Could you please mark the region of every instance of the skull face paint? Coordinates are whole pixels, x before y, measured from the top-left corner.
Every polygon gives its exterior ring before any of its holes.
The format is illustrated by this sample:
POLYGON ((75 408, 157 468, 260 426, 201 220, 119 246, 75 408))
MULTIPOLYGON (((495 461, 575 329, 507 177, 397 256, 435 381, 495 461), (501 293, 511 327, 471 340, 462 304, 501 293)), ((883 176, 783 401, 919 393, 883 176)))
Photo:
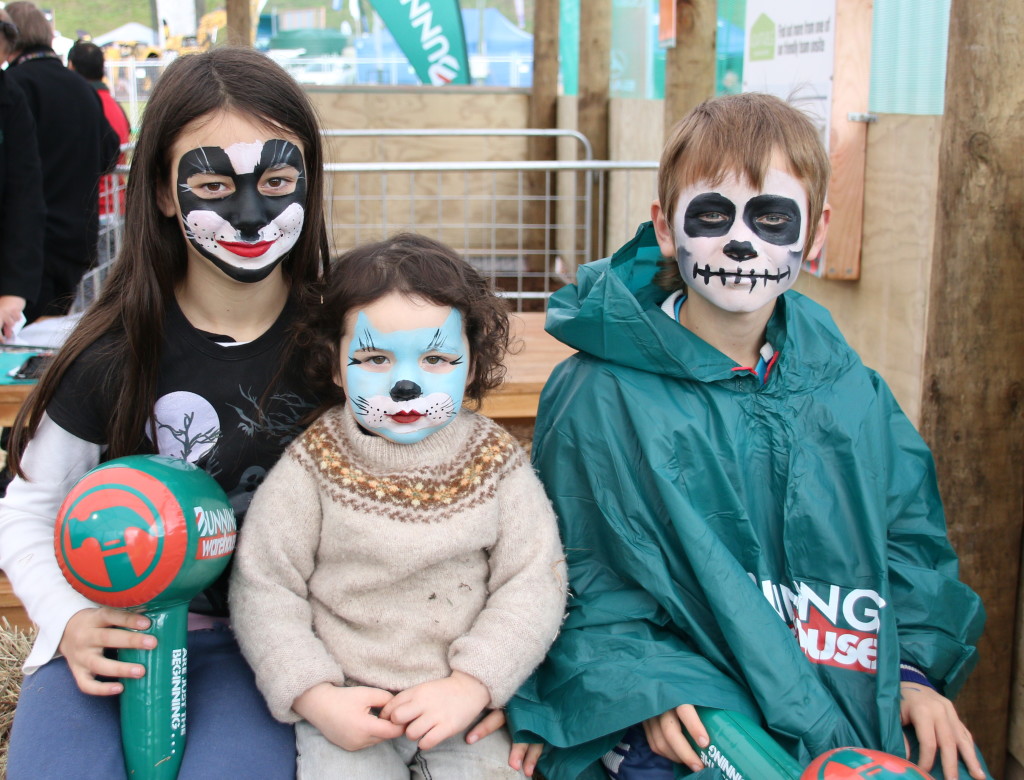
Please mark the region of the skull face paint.
POLYGON ((681 193, 673 223, 677 259, 681 273, 690 290, 724 311, 753 312, 770 303, 793 285, 800 269, 807 232, 807 195, 801 182, 786 171, 773 167, 767 172, 762 190, 756 190, 745 180, 730 174, 716 187, 705 181, 699 181, 681 193))
POLYGON ((301 151, 294 143, 280 138, 265 141, 241 142, 225 147, 203 146, 184 153, 178 163, 176 193, 186 236, 194 248, 227 275, 240 282, 256 282, 265 279, 296 243, 303 227, 306 189, 304 166, 301 151))
POLYGON ((362 426, 372 433, 401 444, 417 443, 449 424, 461 408, 469 371, 468 346, 463 330, 462 316, 459 310, 392 293, 349 316, 341 346, 341 378, 351 411, 362 426))

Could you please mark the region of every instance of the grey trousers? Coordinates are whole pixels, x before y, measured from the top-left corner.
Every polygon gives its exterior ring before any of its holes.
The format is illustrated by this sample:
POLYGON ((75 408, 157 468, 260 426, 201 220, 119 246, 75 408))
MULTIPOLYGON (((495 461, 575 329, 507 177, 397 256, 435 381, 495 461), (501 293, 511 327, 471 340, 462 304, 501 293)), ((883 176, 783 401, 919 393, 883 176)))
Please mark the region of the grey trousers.
POLYGON ((420 751, 415 742, 403 736, 357 751, 348 751, 331 743, 314 727, 302 720, 295 725, 297 753, 297 780, 465 780, 509 780, 525 777, 522 773, 509 767, 508 761, 512 740, 504 727, 472 745, 465 744, 465 732, 457 734, 428 751, 420 751))

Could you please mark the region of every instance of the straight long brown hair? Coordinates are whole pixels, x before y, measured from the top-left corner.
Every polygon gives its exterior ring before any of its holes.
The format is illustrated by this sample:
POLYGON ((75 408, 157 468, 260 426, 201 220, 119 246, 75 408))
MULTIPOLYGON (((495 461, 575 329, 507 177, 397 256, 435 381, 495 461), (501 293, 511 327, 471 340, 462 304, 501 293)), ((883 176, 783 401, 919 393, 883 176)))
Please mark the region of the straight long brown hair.
MULTIPOLYGON (((108 379, 116 395, 111 418, 106 421, 105 457, 113 458, 147 449, 145 430, 155 428, 153 414, 164 329, 164 314, 176 287, 185 277, 187 262, 186 242, 176 217, 165 217, 157 207, 157 191, 171 180, 170 149, 189 123, 218 111, 233 110, 269 127, 284 129, 302 142, 307 188, 304 227, 297 242, 282 264, 291 299, 305 306, 319 297, 319 284, 328 272, 329 256, 323 208, 323 155, 319 124, 313 106, 296 82, 274 61, 250 49, 227 47, 176 59, 160 78, 146 107, 128 178, 124 232, 118 256, 96 302, 88 309, 19 413, 12 432, 9 462, 21 477, 20 457, 72 362, 102 336, 111 335, 108 379)), ((282 365, 294 348, 292 340, 282 365)))

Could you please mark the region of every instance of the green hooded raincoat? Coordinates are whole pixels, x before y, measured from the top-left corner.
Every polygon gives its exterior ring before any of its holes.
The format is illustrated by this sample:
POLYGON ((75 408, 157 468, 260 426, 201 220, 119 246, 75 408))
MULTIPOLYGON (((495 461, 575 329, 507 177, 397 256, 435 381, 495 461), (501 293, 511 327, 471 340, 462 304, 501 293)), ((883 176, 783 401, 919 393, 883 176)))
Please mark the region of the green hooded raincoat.
POLYGON ((780 744, 802 763, 835 746, 861 745, 902 755, 903 740, 899 716, 899 663, 918 666, 947 696, 956 693, 974 664, 984 613, 978 597, 957 579, 957 560, 948 542, 931 454, 878 375, 863 365, 824 309, 792 290, 779 298, 766 335, 778 354, 765 384, 677 323, 658 308, 666 293, 651 283, 661 256, 649 223, 613 257, 580 267, 577 285, 562 289, 551 299, 546 329, 580 352, 557 367, 542 394, 534 441, 534 460, 559 516, 573 596, 565 624, 546 661, 508 706, 516 740, 548 742, 540 768, 550 780, 606 777, 597 762, 630 725, 685 703, 739 711, 760 719, 780 744))

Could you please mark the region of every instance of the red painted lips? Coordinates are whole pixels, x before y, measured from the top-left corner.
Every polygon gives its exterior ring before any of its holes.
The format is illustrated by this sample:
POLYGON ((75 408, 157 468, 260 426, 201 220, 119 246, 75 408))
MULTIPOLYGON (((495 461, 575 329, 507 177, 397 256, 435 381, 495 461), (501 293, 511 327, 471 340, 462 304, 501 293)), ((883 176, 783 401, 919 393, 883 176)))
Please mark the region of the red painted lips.
POLYGON ((391 419, 400 424, 405 424, 414 423, 424 415, 415 411, 402 411, 394 414, 390 415, 391 419))
POLYGON ((258 257, 267 252, 274 242, 272 241, 265 241, 253 243, 219 241, 218 243, 227 250, 242 257, 251 258, 258 257))

